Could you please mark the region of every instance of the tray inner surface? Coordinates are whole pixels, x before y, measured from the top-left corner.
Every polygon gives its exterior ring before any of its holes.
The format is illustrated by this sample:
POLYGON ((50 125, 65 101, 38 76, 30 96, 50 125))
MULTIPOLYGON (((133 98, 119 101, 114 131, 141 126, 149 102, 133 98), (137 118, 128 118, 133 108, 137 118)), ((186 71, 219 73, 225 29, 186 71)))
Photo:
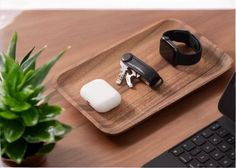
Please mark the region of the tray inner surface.
POLYGON ((230 57, 224 53, 208 40, 204 37, 196 33, 195 30, 180 21, 174 20, 165 20, 155 24, 118 44, 109 49, 102 52, 94 58, 72 68, 62 73, 57 80, 57 88, 59 92, 97 127, 104 132, 111 134, 116 134, 124 131, 167 106, 220 75, 230 68, 232 62, 230 57), (198 64, 191 66, 178 66, 174 68, 165 61, 159 54, 159 41, 164 31, 170 30, 172 29, 186 29, 190 31, 200 38, 201 43, 203 47, 202 59, 198 64), (118 86, 115 82, 119 72, 119 61, 122 55, 127 52, 131 52, 158 71, 164 80, 164 84, 160 88, 152 89, 142 82, 137 83, 133 89, 129 89, 127 85, 118 86), (122 103, 116 108, 109 112, 103 114, 95 112, 80 96, 80 88, 89 81, 100 78, 104 79, 122 94, 122 103))

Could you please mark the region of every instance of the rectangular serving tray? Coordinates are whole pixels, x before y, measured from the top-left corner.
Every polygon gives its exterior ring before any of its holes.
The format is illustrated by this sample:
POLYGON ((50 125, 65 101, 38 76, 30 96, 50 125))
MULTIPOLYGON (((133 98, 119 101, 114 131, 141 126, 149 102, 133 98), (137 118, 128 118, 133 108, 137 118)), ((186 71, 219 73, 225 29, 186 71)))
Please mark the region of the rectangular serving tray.
POLYGON ((192 28, 181 21, 173 19, 166 20, 163 20, 156 23, 118 43, 96 55, 95 57, 83 63, 70 67, 58 76, 56 80, 56 90, 63 96, 89 120, 100 130, 108 134, 119 134, 154 114, 207 83, 224 73, 232 66, 232 59, 220 49, 206 38, 198 33, 192 28), (199 38, 203 48, 202 58, 200 62, 191 66, 180 66, 174 67, 167 63, 159 54, 159 43, 163 32, 173 29, 183 29, 188 30, 194 34, 199 38), (126 84, 120 86, 116 85, 116 79, 118 76, 120 67, 119 62, 122 55, 127 52, 131 52, 158 71, 164 80, 164 84, 159 89, 152 89, 142 82, 137 83, 134 88, 130 89, 126 84), (122 101, 120 105, 107 113, 98 113, 89 106, 87 102, 82 99, 80 95, 80 88, 86 83, 98 78, 103 79, 110 83, 113 87, 119 91, 122 96, 122 101))

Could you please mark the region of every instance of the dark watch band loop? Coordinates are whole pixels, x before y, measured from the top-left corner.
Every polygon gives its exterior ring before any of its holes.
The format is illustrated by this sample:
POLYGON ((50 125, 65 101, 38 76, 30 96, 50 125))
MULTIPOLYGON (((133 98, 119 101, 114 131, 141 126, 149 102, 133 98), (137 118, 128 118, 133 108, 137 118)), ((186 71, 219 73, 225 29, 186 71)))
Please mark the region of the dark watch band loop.
POLYGON ((168 57, 167 61, 173 65, 191 65, 195 64, 200 61, 201 57, 202 49, 201 45, 198 39, 192 34, 188 31, 184 30, 171 30, 164 33, 162 38, 161 41, 164 41, 166 42, 164 43, 161 42, 160 47, 160 51, 161 55, 165 58, 168 57), (192 54, 188 54, 180 52, 177 47, 176 47, 172 41, 181 42, 186 44, 186 45, 194 50, 194 53, 192 54), (172 49, 172 52, 175 52, 171 61, 170 60, 170 56, 168 56, 164 55, 168 52, 164 51, 166 49, 172 49), (165 46, 165 45, 169 45, 169 48, 165 46))

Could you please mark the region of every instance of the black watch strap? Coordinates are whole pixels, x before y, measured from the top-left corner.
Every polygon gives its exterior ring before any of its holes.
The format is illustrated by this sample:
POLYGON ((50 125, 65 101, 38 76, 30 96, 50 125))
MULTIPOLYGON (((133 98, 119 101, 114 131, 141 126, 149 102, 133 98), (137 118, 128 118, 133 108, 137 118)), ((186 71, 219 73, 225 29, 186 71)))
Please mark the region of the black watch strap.
POLYGON ((179 65, 191 65, 195 64, 200 61, 201 57, 202 49, 201 45, 198 39, 192 34, 188 31, 184 30, 171 30, 166 32, 162 35, 168 37, 171 41, 175 41, 185 43, 188 47, 192 48, 195 52, 194 54, 189 54, 181 53, 178 49, 176 60, 176 64, 179 65))

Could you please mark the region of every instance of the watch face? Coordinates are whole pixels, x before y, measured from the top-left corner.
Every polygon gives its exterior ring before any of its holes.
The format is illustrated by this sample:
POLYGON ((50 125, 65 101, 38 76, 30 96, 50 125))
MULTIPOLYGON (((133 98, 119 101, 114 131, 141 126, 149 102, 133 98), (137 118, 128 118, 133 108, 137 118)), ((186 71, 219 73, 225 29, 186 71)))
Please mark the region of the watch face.
POLYGON ((160 53, 164 59, 174 66, 175 66, 175 50, 172 46, 172 45, 167 42, 166 40, 162 39, 160 41, 160 53))

